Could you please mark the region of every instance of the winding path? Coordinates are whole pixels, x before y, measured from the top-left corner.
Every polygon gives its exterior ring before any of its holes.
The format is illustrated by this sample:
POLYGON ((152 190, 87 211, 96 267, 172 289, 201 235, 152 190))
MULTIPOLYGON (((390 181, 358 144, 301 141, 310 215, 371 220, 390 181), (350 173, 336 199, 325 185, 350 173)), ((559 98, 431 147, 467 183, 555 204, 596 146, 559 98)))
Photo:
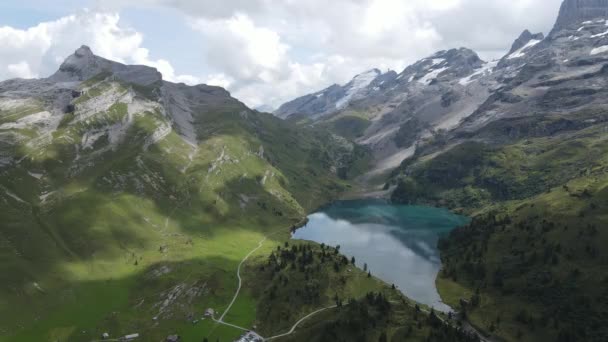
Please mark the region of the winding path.
POLYGON ((227 313, 228 313, 235 302, 239 294, 242 287, 242 279, 240 273, 242 265, 249 259, 249 257, 263 246, 263 244, 267 239, 267 237, 265 237, 259 242, 258 247, 257 247, 244 257, 240 263, 237 269, 238 287, 233 298, 231 302, 227 308, 221 316, 217 322, 222 323, 224 323, 223 320, 227 313))
POLYGON ((290 335, 294 333, 296 328, 303 322, 313 316, 324 311, 338 307, 335 305, 329 307, 323 308, 311 313, 303 318, 296 322, 291 329, 291 330, 286 333, 285 333, 267 338, 264 339, 268 341, 290 335))
POLYGON ((219 324, 228 326, 239 330, 246 331, 250 331, 250 329, 248 329, 232 324, 222 321, 218 320, 213 317, 212 316, 212 320, 217 323, 219 324))

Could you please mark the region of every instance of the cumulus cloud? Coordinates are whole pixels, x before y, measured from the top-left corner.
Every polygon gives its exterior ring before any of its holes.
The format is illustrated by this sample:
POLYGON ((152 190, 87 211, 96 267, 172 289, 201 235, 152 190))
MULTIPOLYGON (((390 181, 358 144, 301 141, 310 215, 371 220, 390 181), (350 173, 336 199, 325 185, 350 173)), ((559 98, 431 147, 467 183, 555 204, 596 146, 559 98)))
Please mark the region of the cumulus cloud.
POLYGON ((372 68, 401 70, 408 65, 439 50, 462 46, 472 48, 487 60, 503 55, 516 37, 526 28, 532 31, 549 31, 555 19, 561 0, 308 0, 304 1, 282 0, 99 0, 95 11, 66 17, 25 30, 0 27, 0 42, 8 47, 0 49, 0 62, 10 67, 0 68, 0 77, 45 75, 56 69, 59 62, 77 46, 83 43, 89 44, 95 52, 110 59, 153 66, 159 69, 168 80, 189 83, 203 82, 226 87, 236 97, 253 107, 265 104, 276 107, 287 100, 338 83, 348 82, 354 75, 372 68), (173 65, 179 65, 179 60, 152 59, 151 52, 142 46, 143 34, 120 25, 117 13, 126 8, 144 9, 149 6, 179 10, 200 39, 188 43, 188 53, 200 55, 204 75, 178 75, 173 65))
POLYGON ((155 60, 150 58, 150 54, 148 50, 142 47, 144 35, 132 29, 120 26, 120 15, 113 13, 98 13, 86 11, 64 17, 54 21, 44 22, 24 30, 14 28, 6 26, 0 28, 0 65, 7 65, 5 69, 0 68, 0 79, 16 77, 26 78, 45 77, 55 72, 63 60, 83 44, 89 45, 96 54, 105 58, 125 63, 143 64, 158 68, 165 78, 172 81, 191 83, 199 82, 198 78, 188 75, 177 75, 173 67, 168 61, 161 59, 155 60))
POLYGON ((7 67, 8 74, 10 77, 19 78, 25 78, 25 79, 38 77, 37 76, 37 74, 33 73, 28 63, 24 61, 14 64, 9 64, 7 67))
POLYGON ((399 71, 409 64, 442 49, 465 46, 478 51, 483 59, 499 58, 510 46, 513 40, 526 28, 536 31, 548 31, 553 23, 561 0, 381 0, 310 0, 304 1, 282 0, 228 0, 220 2, 212 0, 143 0, 144 5, 169 6, 182 11, 192 19, 192 26, 201 33, 201 42, 206 48, 206 64, 225 81, 215 83, 228 85, 233 94, 254 107, 262 103, 276 106, 285 101, 332 84, 346 82, 356 74, 371 68, 394 69, 399 71))

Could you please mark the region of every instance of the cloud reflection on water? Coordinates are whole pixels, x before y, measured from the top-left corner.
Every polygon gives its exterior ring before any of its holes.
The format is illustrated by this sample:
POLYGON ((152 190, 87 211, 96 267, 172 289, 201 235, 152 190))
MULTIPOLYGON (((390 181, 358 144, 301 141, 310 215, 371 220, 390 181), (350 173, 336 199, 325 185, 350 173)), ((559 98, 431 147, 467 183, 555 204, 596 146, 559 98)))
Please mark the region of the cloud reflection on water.
MULTIPOLYGON (((442 303, 435 287, 435 279, 441 267, 439 253, 436 247, 439 234, 445 233, 455 226, 454 222, 434 222, 441 220, 446 215, 443 210, 427 208, 423 208, 421 213, 410 208, 399 211, 401 207, 378 203, 366 207, 356 202, 353 208, 349 208, 342 202, 335 208, 330 207, 326 211, 310 215, 308 225, 294 233, 293 239, 311 240, 333 246, 340 245, 342 254, 356 257, 358 267, 366 263, 373 274, 389 283, 393 283, 410 298, 433 307, 438 310, 449 311, 449 307, 442 303), (433 215, 432 210, 437 210, 440 215, 433 215)), ((457 218, 463 222, 464 218, 457 218)))

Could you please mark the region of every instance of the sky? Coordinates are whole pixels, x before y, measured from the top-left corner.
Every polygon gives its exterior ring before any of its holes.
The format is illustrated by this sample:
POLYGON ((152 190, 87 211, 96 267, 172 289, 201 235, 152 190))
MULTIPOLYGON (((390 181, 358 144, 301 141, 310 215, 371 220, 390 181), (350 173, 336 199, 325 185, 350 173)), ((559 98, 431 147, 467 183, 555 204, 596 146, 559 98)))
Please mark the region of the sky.
POLYGON ((373 68, 400 72, 408 65, 443 49, 466 47, 474 49, 485 61, 502 57, 523 30, 548 33, 555 21, 562 0, 220 0, 1 0, 0 5, 0 79, 47 77, 56 71, 63 60, 82 45, 89 45, 95 54, 123 63, 148 65, 157 68, 168 81, 195 84, 203 83, 225 87, 237 98, 251 107, 277 108, 282 103, 337 83, 344 84, 358 74, 373 68))

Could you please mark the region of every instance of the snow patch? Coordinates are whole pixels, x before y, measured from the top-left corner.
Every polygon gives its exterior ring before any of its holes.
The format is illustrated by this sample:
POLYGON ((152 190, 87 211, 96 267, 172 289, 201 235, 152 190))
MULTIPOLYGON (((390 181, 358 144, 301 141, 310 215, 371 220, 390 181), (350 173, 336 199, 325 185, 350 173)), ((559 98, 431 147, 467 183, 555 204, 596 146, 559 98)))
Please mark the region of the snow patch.
POLYGON ((525 51, 541 42, 541 40, 530 40, 528 43, 521 48, 511 54, 507 57, 507 59, 511 59, 520 58, 524 56, 525 56, 525 51))
POLYGON ((444 58, 436 58, 432 59, 432 66, 434 66, 442 63, 446 61, 445 60, 444 58))
POLYGON ((444 67, 442 68, 436 69, 428 73, 417 81, 420 83, 426 85, 428 85, 434 80, 443 72, 448 69, 448 67, 444 67))
POLYGON ((597 34, 591 36, 591 38, 596 38, 603 37, 607 35, 608 35, 608 31, 605 32, 597 34))
POLYGON ((476 77, 477 79, 477 76, 484 76, 492 73, 494 69, 498 64, 499 60, 494 60, 496 61, 492 61, 485 64, 480 68, 474 71, 475 72, 467 77, 466 77, 459 80, 459 84, 465 86, 473 82, 476 77))
POLYGON ((336 108, 341 109, 347 106, 353 97, 359 93, 362 90, 369 86, 380 74, 377 70, 372 70, 356 76, 351 83, 351 85, 346 94, 343 98, 336 102, 336 108))
POLYGON ((590 55, 595 55, 603 53, 608 52, 608 45, 603 45, 605 46, 602 46, 595 48, 591 50, 590 55))

